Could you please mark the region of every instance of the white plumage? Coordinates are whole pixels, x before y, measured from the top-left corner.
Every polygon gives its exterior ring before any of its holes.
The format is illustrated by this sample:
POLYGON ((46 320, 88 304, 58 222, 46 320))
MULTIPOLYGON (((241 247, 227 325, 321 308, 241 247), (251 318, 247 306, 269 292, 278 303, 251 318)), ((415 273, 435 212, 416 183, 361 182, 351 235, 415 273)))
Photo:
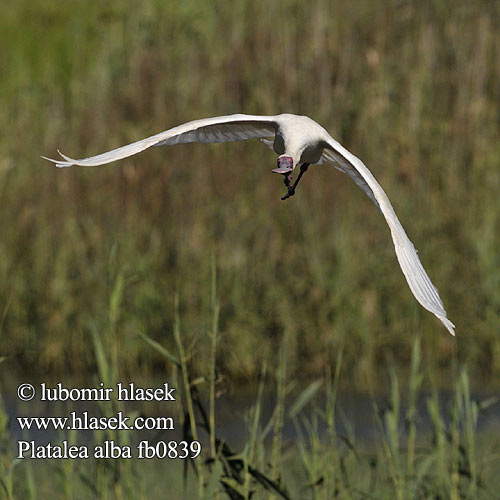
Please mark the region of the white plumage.
MULTIPOLYGON (((384 216, 390 229, 398 261, 412 293, 423 307, 437 316, 452 335, 454 335, 454 325, 448 318, 437 290, 426 273, 418 257, 417 252, 398 219, 387 196, 368 168, 356 157, 330 136, 324 128, 308 117, 289 114, 283 114, 275 116, 263 116, 236 114, 192 121, 130 144, 99 155, 81 159, 73 159, 59 152, 63 160, 46 159, 55 163, 57 167, 84 166, 98 166, 131 156, 153 146, 169 145, 194 142, 213 143, 244 140, 252 138, 260 138, 279 155, 278 165, 284 165, 287 160, 291 169, 299 165, 327 162, 351 177, 356 184, 367 194, 384 216)), ((280 173, 286 173, 282 166, 280 173)))

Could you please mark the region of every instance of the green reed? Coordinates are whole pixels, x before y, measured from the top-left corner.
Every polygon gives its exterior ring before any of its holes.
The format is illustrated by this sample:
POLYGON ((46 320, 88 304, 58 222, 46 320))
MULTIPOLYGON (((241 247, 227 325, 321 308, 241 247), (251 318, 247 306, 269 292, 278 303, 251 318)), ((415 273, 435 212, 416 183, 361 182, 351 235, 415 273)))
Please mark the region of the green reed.
MULTIPOLYGON (((283 330, 290 328, 289 367, 318 377, 325 366, 312 361, 345 337, 344 368, 349 380, 360 389, 366 379, 379 382, 378 361, 390 347, 397 367, 404 367, 412 351, 407 332, 417 327, 422 333, 422 347, 445 383, 453 341, 436 321, 416 304, 398 268, 383 218, 348 178, 327 167, 313 167, 296 197, 281 203, 282 182, 269 173, 276 157, 257 141, 220 145, 188 145, 150 151, 115 165, 98 169, 55 170, 38 156, 55 155, 56 147, 77 157, 98 153, 193 118, 239 111, 254 113, 299 112, 317 119, 369 166, 385 188, 457 326, 458 357, 471 366, 472 382, 492 380, 500 373, 500 343, 498 339, 500 216, 497 209, 499 128, 494 111, 499 100, 498 30, 500 14, 494 2, 453 4, 429 0, 425 5, 317 0, 307 6, 300 1, 217 3, 146 1, 139 12, 131 2, 71 3, 56 7, 50 1, 34 0, 3 9, 0 18, 0 68, 0 120, 7 125, 0 139, 0 234, 0 304, 11 303, 3 324, 10 337, 3 354, 23 353, 18 362, 44 373, 65 371, 69 361, 76 372, 91 371, 91 343, 87 342, 88 315, 100 321, 106 315, 111 286, 119 285, 108 266, 110 252, 120 270, 123 289, 117 288, 121 312, 114 325, 117 361, 129 371, 153 369, 160 355, 137 340, 135 331, 147 331, 155 341, 173 318, 164 316, 163 300, 177 291, 187 333, 194 331, 200 312, 210 310, 210 299, 198 292, 210 286, 211 269, 206 249, 213 249, 219 263, 218 292, 224 304, 219 313, 219 330, 235 353, 226 361, 234 379, 258 378, 263 354, 277 348, 283 330)), ((209 371, 210 356, 197 360, 202 371, 209 371)))
MULTIPOLYGON (((283 337, 281 348, 264 363, 254 402, 240 431, 241 436, 246 436, 240 449, 235 449, 219 437, 222 432, 216 410, 225 375, 219 371, 225 355, 215 342, 213 372, 202 376, 194 372, 191 360, 214 350, 213 330, 209 330, 207 341, 186 347, 177 304, 173 304, 175 321, 171 328, 176 341, 176 353, 163 347, 172 333, 167 333, 160 344, 141 332, 140 337, 148 348, 156 350, 165 360, 165 372, 171 374, 170 382, 178 385, 178 422, 185 438, 197 439, 208 435, 202 455, 190 463, 183 464, 169 460, 141 461, 136 459, 124 460, 46 461, 17 460, 12 452, 14 444, 8 430, 8 417, 5 409, 0 406, 0 434, 2 441, 0 480, 3 495, 8 499, 44 497, 49 491, 54 498, 151 498, 164 494, 165 488, 174 496, 204 499, 244 498, 285 499, 326 499, 334 496, 341 499, 386 498, 414 499, 421 498, 491 498, 499 487, 497 471, 499 459, 498 443, 491 439, 491 431, 478 432, 478 419, 497 399, 476 400, 471 396, 468 372, 463 367, 454 374, 450 398, 439 396, 435 389, 427 398, 426 407, 420 403, 423 379, 431 376, 422 357, 421 339, 416 337, 413 345, 409 379, 398 378, 393 367, 389 373, 389 392, 385 399, 373 393, 371 417, 378 436, 373 440, 358 436, 353 422, 349 422, 342 407, 340 378, 343 374, 343 347, 336 353, 335 364, 327 368, 323 377, 308 383, 304 379, 292 377, 287 370, 288 336, 283 337), (263 409, 264 394, 273 394, 273 407, 267 421, 263 409), (295 428, 296 437, 285 437, 285 429, 295 428), (336 422, 343 422, 343 431, 336 422)), ((114 372, 121 381, 122 371, 120 366, 113 367, 113 347, 96 328, 94 335, 94 355, 102 380, 114 372)), ((131 431, 95 431, 93 437, 97 443, 111 438, 122 445, 135 441, 131 431)), ((212 310, 207 317, 212 326, 219 306, 213 273, 211 296, 212 310)), ((123 408, 118 401, 100 403, 99 410, 104 416, 123 408)), ((66 439, 73 443, 79 442, 74 431, 66 439)), ((114 385, 117 381, 108 378, 106 383, 114 385)))

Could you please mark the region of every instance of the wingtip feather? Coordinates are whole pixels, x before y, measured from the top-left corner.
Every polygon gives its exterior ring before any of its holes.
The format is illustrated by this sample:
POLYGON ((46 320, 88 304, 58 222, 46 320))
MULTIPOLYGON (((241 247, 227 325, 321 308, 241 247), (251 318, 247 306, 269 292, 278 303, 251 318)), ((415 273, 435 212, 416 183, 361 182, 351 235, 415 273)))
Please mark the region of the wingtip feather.
POLYGON ((65 161, 58 160, 41 155, 41 159, 42 158, 51 162, 54 163, 57 168, 64 168, 72 166, 74 163, 70 160, 72 159, 64 155, 58 150, 57 151, 65 161))
POLYGON ((41 158, 42 158, 51 162, 56 163, 59 161, 48 157, 46 157, 42 155, 41 154, 41 158))
POLYGON ((447 329, 451 335, 455 337, 456 335, 454 329, 455 329, 455 325, 445 316, 438 316, 438 317, 443 324, 447 329))

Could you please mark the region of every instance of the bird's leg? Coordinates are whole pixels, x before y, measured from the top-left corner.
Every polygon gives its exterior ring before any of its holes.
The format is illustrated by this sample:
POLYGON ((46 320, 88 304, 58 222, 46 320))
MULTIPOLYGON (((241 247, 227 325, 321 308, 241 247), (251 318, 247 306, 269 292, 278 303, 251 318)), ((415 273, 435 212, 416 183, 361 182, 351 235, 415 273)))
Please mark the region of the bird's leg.
POLYGON ((284 181, 285 184, 288 189, 287 193, 281 198, 281 200, 285 200, 294 195, 295 194, 295 190, 302 176, 307 170, 310 164, 308 163, 303 163, 300 168, 300 172, 298 176, 293 185, 290 186, 290 182, 292 178, 291 175, 286 175, 284 181))
POLYGON ((282 174, 284 178, 283 177, 283 181, 288 191, 289 190, 291 189, 291 182, 293 178, 293 177, 290 172, 285 174, 282 174))

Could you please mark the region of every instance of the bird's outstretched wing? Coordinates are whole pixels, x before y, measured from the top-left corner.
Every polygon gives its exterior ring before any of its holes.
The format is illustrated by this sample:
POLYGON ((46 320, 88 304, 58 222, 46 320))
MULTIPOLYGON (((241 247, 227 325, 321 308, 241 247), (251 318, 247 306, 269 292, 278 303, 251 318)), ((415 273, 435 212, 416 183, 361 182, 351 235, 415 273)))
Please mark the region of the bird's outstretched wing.
POLYGON ((59 152, 63 160, 56 160, 46 157, 42 157, 55 163, 57 167, 84 166, 90 167, 102 165, 134 155, 153 146, 170 145, 195 142, 210 143, 237 141, 253 138, 273 137, 278 126, 274 117, 238 114, 231 115, 195 120, 170 129, 155 135, 127 145, 98 155, 82 159, 73 159, 59 152))
POLYGON ((385 192, 367 167, 356 157, 330 136, 325 142, 325 147, 322 158, 347 173, 362 190, 368 195, 383 214, 389 226, 394 244, 397 257, 404 275, 413 294, 419 303, 426 309, 436 315, 452 335, 455 335, 454 325, 448 318, 437 289, 433 284, 422 266, 414 246, 410 240, 396 215, 392 206, 385 192))

